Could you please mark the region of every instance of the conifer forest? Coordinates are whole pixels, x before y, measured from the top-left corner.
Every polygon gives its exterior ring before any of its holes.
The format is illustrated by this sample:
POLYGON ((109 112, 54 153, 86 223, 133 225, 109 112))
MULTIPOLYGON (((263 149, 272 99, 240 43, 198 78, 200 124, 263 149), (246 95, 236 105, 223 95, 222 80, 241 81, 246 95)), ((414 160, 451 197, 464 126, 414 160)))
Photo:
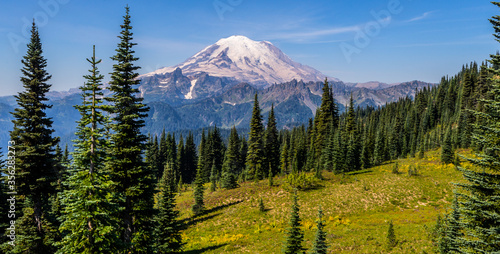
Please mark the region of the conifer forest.
MULTIPOLYGON (((414 96, 406 96, 380 106, 358 105, 352 92, 344 106, 336 100, 334 89, 336 82, 325 78, 322 83, 320 105, 308 122, 291 125, 280 123, 278 106, 274 104, 263 110, 264 94, 256 92, 251 94, 252 106, 246 109, 250 121, 243 126, 222 127, 217 124, 179 131, 159 130, 147 133, 147 117, 151 115, 151 106, 141 95, 139 74, 141 53, 134 38, 134 9, 127 6, 122 12, 123 18, 116 30, 116 45, 112 56, 99 55, 99 45, 88 45, 87 69, 80 70, 86 82, 79 87, 77 104, 71 106, 80 114, 70 142, 63 142, 55 133, 54 126, 60 124, 47 114, 53 108, 47 95, 51 90, 50 62, 44 57, 45 41, 35 20, 31 23, 29 40, 23 57, 20 81, 24 90, 15 95, 16 107, 11 113, 13 126, 7 146, 0 151, 1 184, 0 221, 1 232, 0 253, 39 254, 66 254, 233 253, 500 253, 500 55, 494 51, 485 61, 465 63, 453 76, 443 76, 439 83, 414 90, 414 96), (112 60, 112 73, 102 73, 103 57, 112 60)), ((489 18, 493 34, 489 40, 500 42, 500 14, 489 18)), ((499 14, 500 2, 491 2, 499 14)))

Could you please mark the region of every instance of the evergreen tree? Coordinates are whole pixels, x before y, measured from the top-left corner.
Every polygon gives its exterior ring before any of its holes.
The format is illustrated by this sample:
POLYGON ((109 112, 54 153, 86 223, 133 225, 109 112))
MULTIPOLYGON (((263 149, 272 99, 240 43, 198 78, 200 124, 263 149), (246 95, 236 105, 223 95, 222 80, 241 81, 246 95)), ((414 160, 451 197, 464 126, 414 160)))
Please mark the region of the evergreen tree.
POLYGON ((23 67, 21 81, 23 83, 24 91, 15 96, 18 106, 12 113, 13 117, 14 128, 10 133, 11 140, 16 143, 16 176, 17 190, 19 199, 17 203, 22 207, 22 216, 17 217, 16 224, 16 246, 9 250, 12 253, 54 253, 55 249, 52 245, 55 239, 53 232, 56 230, 53 225, 56 221, 48 219, 50 210, 49 199, 55 192, 55 184, 58 175, 54 148, 60 139, 52 137, 53 130, 52 126, 53 122, 51 118, 47 117, 46 111, 52 107, 45 102, 49 100, 46 96, 50 89, 51 85, 47 83, 51 77, 46 71, 47 61, 43 56, 42 46, 37 27, 33 21, 30 41, 27 46, 27 52, 22 61, 23 67))
POLYGON ((452 163, 454 160, 454 155, 452 146, 451 141, 451 130, 449 127, 445 135, 444 141, 442 146, 441 157, 442 162, 448 164, 448 163, 452 163))
MULTIPOLYGON (((69 175, 68 168, 66 167, 70 164, 66 162, 67 158, 67 144, 66 146, 66 150, 64 155, 61 147, 57 143, 55 150, 55 162, 54 166, 57 173, 55 185, 56 191, 55 195, 51 195, 49 199, 51 210, 49 213, 51 218, 53 218, 56 220, 61 217, 63 208, 62 207, 61 200, 62 192, 68 188, 63 184, 67 179, 69 175)), ((58 235, 55 241, 60 241, 62 236, 58 235)), ((58 227, 61 225, 58 223, 53 225, 58 227)))
POLYGON ((238 187, 237 181, 237 177, 233 171, 233 170, 230 165, 231 163, 228 161, 231 160, 227 157, 225 157, 222 172, 221 187, 227 189, 233 189, 237 187, 238 187))
POLYGON ((326 254, 327 252, 328 246, 326 242, 326 232, 324 231, 325 223, 323 219, 323 213, 321 207, 320 207, 318 211, 317 229, 314 241, 313 243, 313 247, 310 253, 311 254, 326 254))
POLYGON ((444 224, 441 229, 441 237, 438 241, 438 248, 441 254, 453 253, 461 253, 459 249, 461 235, 459 207, 457 198, 455 197, 452 204, 452 212, 445 217, 444 224))
POLYGON ((197 166, 197 175, 199 170, 199 172, 201 179, 202 182, 205 183, 209 181, 210 172, 208 168, 209 164, 210 165, 209 161, 207 140, 205 135, 205 131, 203 128, 202 132, 201 139, 199 146, 199 156, 197 166))
POLYGON ((66 183, 68 189, 64 191, 62 202, 64 206, 63 221, 60 228, 66 235, 59 244, 60 248, 58 253, 114 253, 120 245, 119 235, 117 234, 118 226, 118 220, 115 216, 118 210, 116 193, 110 191, 114 183, 110 179, 104 167, 109 151, 109 138, 105 135, 109 120, 103 113, 104 106, 101 99, 103 95, 101 82, 104 76, 99 73, 97 66, 101 61, 95 58, 95 46, 92 58, 86 60, 91 64, 92 68, 89 75, 84 76, 87 81, 81 88, 83 105, 75 106, 80 112, 81 118, 78 122, 75 144, 76 149, 73 155, 74 161, 71 174, 66 183))
POLYGON ((215 163, 212 163, 212 165, 210 177, 210 183, 211 181, 210 189, 212 192, 216 191, 217 185, 217 171, 215 163))
POLYGON ((373 150, 371 139, 368 133, 367 132, 367 128, 365 128, 364 131, 363 139, 363 143, 360 158, 361 168, 366 169, 371 167, 371 154, 373 150))
POLYGON ((350 171, 355 171, 360 169, 360 150, 359 146, 355 115, 353 98, 351 93, 350 103, 348 111, 346 117, 345 134, 347 137, 347 147, 345 161, 345 170, 350 171))
POLYGON ((216 165, 215 166, 216 172, 215 172, 218 179, 220 178, 224 155, 226 149, 221 135, 220 129, 219 129, 216 125, 211 133, 209 142, 210 146, 210 151, 212 164, 216 165))
POLYGON ((167 149, 167 155, 164 167, 168 164, 171 164, 172 168, 173 171, 176 178, 176 180, 179 175, 179 172, 177 162, 177 146, 175 138, 175 135, 169 132, 167 135, 166 139, 167 149))
POLYGON ((265 162, 264 147, 263 137, 264 129, 262 122, 262 118, 261 111, 259 105, 257 93, 255 95, 254 104, 250 126, 249 141, 248 150, 246 159, 247 171, 247 177, 257 180, 263 178, 265 174, 262 170, 264 169, 263 164, 265 162))
POLYGON ((343 139, 341 133, 340 128, 336 131, 335 136, 335 138, 333 148, 333 156, 332 154, 333 162, 333 172, 337 174, 345 172, 345 151, 343 139))
MULTIPOLYGON (((315 126, 313 120, 313 118, 309 118, 309 122, 308 123, 306 141, 307 141, 306 145, 307 155, 306 169, 310 169, 314 168, 315 162, 318 160, 315 160, 316 154, 315 146, 316 136, 316 131, 315 126)), ((322 154, 320 158, 321 162, 322 161, 324 160, 323 156, 324 157, 323 153, 320 154, 322 154)), ((319 113, 319 110, 317 109, 315 114, 319 113)))
POLYGON ((236 175, 241 171, 239 160, 239 151, 240 147, 238 134, 236 129, 233 125, 229 139, 228 143, 228 147, 225 153, 224 160, 222 168, 222 175, 221 184, 222 188, 228 189, 232 189, 237 187, 237 179, 236 175))
POLYGON ((285 135, 285 137, 282 143, 283 143, 281 147, 280 162, 281 173, 284 174, 288 174, 290 169, 289 158, 289 144, 288 139, 285 135))
POLYGON ((240 142, 239 157, 238 158, 239 163, 238 163, 240 170, 241 168, 241 174, 239 175, 243 175, 245 173, 246 163, 246 158, 248 151, 248 143, 245 137, 243 136, 242 135, 240 142))
POLYGON ((470 109, 472 108, 473 100, 472 96, 474 92, 474 84, 471 76, 469 71, 465 71, 463 79, 462 92, 462 108, 465 109, 470 109))
POLYGON ((268 179, 268 183, 269 187, 272 187, 274 184, 273 177, 274 179, 273 174, 271 167, 269 167, 268 179))
POLYGON ((333 128, 332 128, 328 138, 327 145, 322 153, 321 162, 323 165, 322 169, 323 168, 331 172, 332 171, 334 167, 335 145, 335 137, 336 139, 335 133, 333 128))
POLYGON ((194 190, 194 198, 195 202, 193 206, 192 205, 192 210, 195 215, 199 215, 203 213, 205 209, 204 204, 204 185, 203 178, 201 174, 200 168, 199 168, 196 175, 194 185, 195 183, 194 190))
POLYGON ((297 192, 295 192, 293 198, 293 203, 292 207, 290 220, 289 224, 289 228, 287 230, 287 237, 284 248, 284 254, 292 254, 303 253, 306 249, 302 246, 304 239, 304 234, 300 227, 301 227, 301 221, 299 215, 299 208, 298 201, 297 192))
POLYGON ((173 164, 168 163, 159 184, 159 189, 160 193, 158 199, 159 206, 157 215, 155 218, 154 241, 155 253, 167 254, 168 253, 180 253, 184 244, 182 241, 181 231, 183 227, 182 223, 178 220, 179 216, 179 211, 175 210, 175 195, 174 191, 175 181, 175 175, 172 168, 173 164))
POLYGON ((111 59, 116 62, 113 66, 109 90, 113 93, 106 99, 110 102, 112 107, 109 113, 113 114, 112 135, 111 140, 113 144, 111 151, 112 158, 109 162, 110 175, 116 184, 113 192, 124 194, 124 201, 119 203, 123 209, 120 214, 121 222, 121 232, 123 241, 127 246, 125 251, 133 253, 151 253, 150 243, 152 226, 151 219, 154 214, 153 206, 154 178, 153 172, 143 163, 143 154, 145 149, 147 138, 140 130, 144 125, 144 119, 147 115, 149 108, 142 103, 143 99, 136 95, 140 92, 135 86, 139 84, 137 69, 141 68, 133 64, 139 59, 134 56, 135 51, 131 48, 138 44, 132 42, 133 36, 129 10, 127 5, 123 25, 121 25, 120 39, 115 54, 111 59))
POLYGON ((185 151, 184 140, 182 135, 181 133, 177 147, 177 154, 176 163, 177 167, 176 182, 178 182, 182 177, 182 175, 185 175, 185 171, 184 173, 186 166, 185 158, 186 156, 185 151))
POLYGON ((396 246, 397 242, 393 225, 393 223, 391 220, 389 223, 387 234, 387 245, 388 249, 391 249, 396 246))
POLYGON ((356 135, 352 134, 350 134, 348 138, 347 151, 346 150, 345 168, 348 172, 352 171, 356 171, 359 170, 360 166, 359 161, 359 149, 357 144, 356 135))
POLYGON ((167 163, 168 154, 169 152, 169 147, 166 132, 164 128, 160 136, 159 145, 159 155, 160 159, 159 160, 158 171, 156 171, 156 177, 158 181, 162 178, 162 173, 167 163))
MULTIPOLYGON (((459 167, 468 183, 460 184, 456 184, 460 187, 461 191, 456 194, 459 200, 459 213, 462 218, 459 225, 465 235, 460 238, 460 252, 477 253, 491 253, 500 251, 500 208, 498 200, 498 195, 500 191, 499 169, 500 159, 498 155, 500 148, 498 141, 500 138, 500 129, 498 124, 500 121, 500 106, 498 102, 500 99, 500 80, 497 78, 500 73, 500 69, 490 68, 489 70, 493 76, 490 80, 492 88, 490 94, 492 99, 484 101, 485 112, 475 113, 482 121, 482 125, 474 124, 474 141, 482 147, 484 147, 484 151, 480 151, 475 158, 466 158, 470 163, 476 167, 468 169, 459 167)), ((494 27, 496 40, 500 42, 500 16, 496 15, 490 21, 494 27)), ((491 62, 494 66, 500 64, 500 55, 491 55, 491 62)), ((500 7, 500 2, 492 2, 495 6, 500 7)))
POLYGON ((272 172, 272 176, 279 172, 279 154, 280 156, 279 146, 277 126, 276 120, 274 112, 274 106, 273 104, 269 113, 267 124, 267 128, 265 132, 265 151, 267 160, 267 164, 270 167, 268 171, 272 172))
POLYGON ((419 145, 418 152, 418 158, 420 159, 424 158, 425 154, 424 149, 425 151, 424 140, 425 137, 422 137, 419 145))
POLYGON ((383 130, 382 128, 377 131, 376 141, 375 141, 374 160, 377 165, 378 164, 382 163, 385 159, 385 135, 383 130))
POLYGON ((196 175, 197 164, 198 158, 196 150, 196 146, 194 142, 194 137, 191 131, 186 138, 186 142, 184 150, 185 150, 184 163, 184 168, 182 171, 182 177, 184 182, 187 183, 191 183, 193 182, 196 175))
MULTIPOLYGON (((147 145, 145 156, 145 161, 146 165, 153 173, 156 177, 158 175, 159 167, 159 159, 160 161, 159 155, 160 157, 158 142, 157 144, 157 139, 150 136, 147 145)), ((160 179, 155 178, 156 182, 159 182, 160 179)))
POLYGON ((265 212, 266 210, 265 206, 264 205, 263 200, 261 197, 259 200, 259 211, 261 212, 265 212))
POLYGON ((314 159, 318 159, 321 157, 321 153, 330 133, 330 129, 334 127, 337 120, 336 111, 336 106, 327 79, 325 79, 322 91, 322 102, 320 108, 317 110, 315 120, 315 128, 316 132, 315 139, 313 147, 316 152, 314 159))
POLYGON ((350 97, 350 102, 346 117, 345 128, 346 133, 349 134, 353 133, 355 131, 356 123, 354 106, 354 102, 353 100, 352 93, 350 97))

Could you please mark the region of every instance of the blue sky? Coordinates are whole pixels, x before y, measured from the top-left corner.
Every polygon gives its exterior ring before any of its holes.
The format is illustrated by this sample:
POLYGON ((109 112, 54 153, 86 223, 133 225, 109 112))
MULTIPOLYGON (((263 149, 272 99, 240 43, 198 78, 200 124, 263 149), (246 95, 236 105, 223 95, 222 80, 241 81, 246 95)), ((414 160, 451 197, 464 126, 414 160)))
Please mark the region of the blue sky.
POLYGON ((20 80, 21 57, 25 54, 26 23, 35 18, 38 22, 49 72, 53 77, 51 81, 54 90, 67 90, 81 85, 89 67, 85 59, 91 56, 92 45, 96 45, 97 56, 103 59, 100 69, 108 81, 113 62, 108 58, 114 54, 126 3, 131 7, 133 31, 137 43, 136 56, 140 57, 141 75, 161 67, 178 64, 207 46, 222 38, 234 35, 243 35, 255 40, 269 40, 296 61, 314 67, 328 76, 335 77, 348 82, 363 82, 375 80, 389 83, 414 80, 438 82, 443 75, 453 75, 466 63, 473 61, 483 61, 500 48, 492 36, 493 30, 488 20, 492 15, 500 14, 499 9, 486 0, 392 0, 310 1, 212 0, 186 1, 164 0, 153 1, 93 0, 25 0, 15 1, 0 2, 0 87, 0 95, 13 94, 22 90, 20 80))

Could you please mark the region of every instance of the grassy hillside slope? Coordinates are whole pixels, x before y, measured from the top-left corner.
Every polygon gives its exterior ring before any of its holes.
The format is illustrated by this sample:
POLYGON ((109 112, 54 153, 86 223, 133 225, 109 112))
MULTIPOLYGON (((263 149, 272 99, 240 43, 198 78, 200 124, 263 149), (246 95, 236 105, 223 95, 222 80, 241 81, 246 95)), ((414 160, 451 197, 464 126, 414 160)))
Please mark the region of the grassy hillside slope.
MULTIPOLYGON (((434 247, 428 236, 430 229, 434 226, 437 216, 445 213, 451 201, 453 187, 452 182, 460 182, 462 177, 452 164, 445 165, 440 162, 440 150, 426 152, 424 159, 411 158, 398 160, 399 174, 392 174, 394 162, 351 174, 344 177, 325 172, 323 174, 326 180, 322 182, 323 187, 314 190, 299 192, 300 215, 305 233, 305 248, 311 248, 316 228, 315 223, 318 207, 322 206, 326 221, 327 240, 330 247, 328 253, 433 253, 434 247), (397 246, 391 250, 386 249, 388 222, 392 220, 398 242, 397 246), (418 176, 409 176, 408 171, 411 164, 418 169, 418 176)), ((191 187, 185 190, 177 197, 177 207, 181 212, 181 219, 188 224, 183 236, 186 243, 185 250, 189 253, 281 253, 290 214, 292 195, 281 187, 284 178, 275 178, 275 187, 269 187, 267 181, 242 183, 239 188, 232 190, 219 190, 210 193, 208 186, 205 195, 207 214, 194 218, 190 210, 193 200, 191 187), (262 197, 267 212, 259 212, 258 203, 262 197)), ((457 151, 463 155, 469 151, 457 151)))

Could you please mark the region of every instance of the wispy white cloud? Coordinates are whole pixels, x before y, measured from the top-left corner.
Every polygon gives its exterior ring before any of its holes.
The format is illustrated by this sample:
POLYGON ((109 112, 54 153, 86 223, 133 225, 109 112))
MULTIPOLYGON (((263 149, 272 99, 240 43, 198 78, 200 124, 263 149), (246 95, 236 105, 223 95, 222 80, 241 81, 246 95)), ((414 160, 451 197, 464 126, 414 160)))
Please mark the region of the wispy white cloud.
POLYGON ((294 32, 276 33, 269 36, 271 40, 275 39, 276 40, 289 40, 302 41, 306 41, 319 38, 319 37, 326 36, 342 34, 346 33, 355 32, 362 28, 360 27, 362 26, 357 25, 353 26, 339 27, 325 29, 302 32, 292 31, 294 32))
MULTIPOLYGON (((331 43, 345 41, 345 39, 343 39, 328 37, 329 36, 344 34, 349 33, 354 33, 365 28, 369 24, 374 21, 370 21, 368 22, 362 23, 354 25, 338 27, 334 27, 322 29, 311 30, 307 30, 303 27, 299 32, 298 29, 294 29, 294 31, 272 33, 274 34, 265 37, 271 40, 288 40, 293 41, 297 43, 331 43), (322 39, 324 40, 317 40, 322 39)), ((392 21, 392 17, 387 17, 378 21, 379 23, 388 24, 392 21)))
POLYGON ((426 18, 432 13, 434 12, 432 11, 428 11, 430 12, 426 12, 421 15, 405 21, 406 22, 413 22, 425 19, 426 18))
POLYGON ((479 37, 472 38, 468 40, 462 41, 450 41, 440 42, 420 43, 401 45, 397 45, 393 47, 402 48, 425 47, 429 47, 448 46, 469 45, 478 45, 493 44, 497 43, 492 40, 489 41, 485 39, 485 36, 477 36, 479 37))

